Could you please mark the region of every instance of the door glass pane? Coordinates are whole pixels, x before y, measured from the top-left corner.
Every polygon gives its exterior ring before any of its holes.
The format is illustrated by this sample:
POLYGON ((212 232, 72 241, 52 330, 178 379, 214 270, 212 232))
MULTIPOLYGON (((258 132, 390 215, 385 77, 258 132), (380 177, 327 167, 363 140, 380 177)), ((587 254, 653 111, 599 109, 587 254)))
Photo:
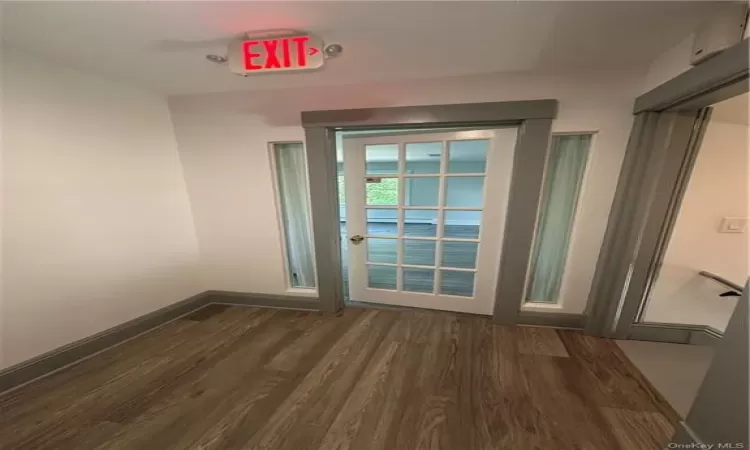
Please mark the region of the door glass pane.
POLYGON ((486 170, 486 164, 489 145, 489 140, 465 140, 463 141, 450 141, 449 146, 448 173, 484 173, 486 170))
POLYGON ((483 193, 484 177, 447 177, 446 180, 447 185, 446 190, 446 206, 453 207, 482 207, 483 203, 483 193))
POLYGON ((437 221, 438 212, 435 210, 406 210, 404 213, 405 218, 404 227, 404 236, 423 237, 436 237, 437 221))
POLYGON ((416 240, 408 239, 403 241, 404 243, 404 255, 403 260, 404 264, 416 265, 435 266, 435 257, 436 241, 428 240, 416 240))
POLYGON ((420 177, 418 178, 405 178, 406 187, 405 198, 405 206, 420 206, 433 207, 438 205, 439 177, 420 177))
POLYGON ((436 174, 440 172, 441 155, 443 146, 441 142, 433 142, 431 143, 409 143, 405 145, 406 161, 406 174, 436 174))
POLYGON ((398 240, 394 239, 366 238, 367 246, 368 262, 384 263, 397 263, 397 248, 398 240))
POLYGON ((380 145, 365 145, 366 157, 366 173, 369 175, 390 174, 394 174, 398 173, 398 159, 399 147, 395 144, 384 144, 380 145))
POLYGON ((453 295, 470 297, 473 296, 474 282, 474 272, 464 271, 454 271, 442 270, 441 273, 440 294, 453 295))
POLYGON ((379 289, 383 289, 396 290, 397 286, 397 268, 394 266, 367 265, 368 277, 368 287, 379 289))
POLYGON ((445 267, 466 268, 472 269, 476 267, 476 260, 478 247, 478 243, 474 242, 461 242, 443 241, 442 260, 441 266, 445 267))
POLYGON ((479 238, 482 211, 445 211, 445 215, 443 237, 451 238, 470 239, 475 239, 479 238))
POLYGON ((433 293, 434 277, 434 269, 403 268, 403 291, 433 293))
POLYGON ((398 190, 399 182, 398 178, 367 177, 365 181, 366 199, 367 205, 372 205, 377 206, 381 205, 392 206, 397 206, 399 197, 398 190))
POLYGON ((367 234, 372 235, 390 235, 395 236, 397 233, 398 209, 367 209, 367 234))
POLYGON ((556 136, 553 141, 545 177, 541 207, 532 256, 531 276, 527 290, 527 302, 555 303, 558 299, 579 194, 587 159, 591 135, 572 135, 568 136, 556 136))

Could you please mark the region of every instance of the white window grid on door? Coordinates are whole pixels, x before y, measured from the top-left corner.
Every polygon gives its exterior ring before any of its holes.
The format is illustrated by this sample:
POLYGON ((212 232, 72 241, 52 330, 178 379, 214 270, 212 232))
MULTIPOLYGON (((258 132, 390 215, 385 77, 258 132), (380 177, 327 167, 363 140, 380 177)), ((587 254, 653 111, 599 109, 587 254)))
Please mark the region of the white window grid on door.
MULTIPOLYGON (((370 262, 369 251, 366 251, 366 264, 368 268, 374 266, 394 267, 396 271, 396 291, 404 291, 403 269, 417 269, 432 270, 434 274, 432 293, 413 291, 407 291, 411 294, 436 295, 452 295, 441 293, 443 271, 473 273, 472 292, 471 298, 475 295, 477 278, 476 273, 481 250, 480 241, 484 220, 484 216, 480 216, 477 238, 465 238, 445 237, 445 213, 451 211, 470 211, 482 213, 486 200, 486 163, 484 172, 464 173, 449 173, 447 169, 449 162, 449 143, 454 141, 440 141, 441 147, 439 171, 435 173, 406 173, 406 150, 404 142, 398 143, 398 157, 396 173, 367 173, 366 167, 364 183, 373 177, 398 179, 398 199, 396 205, 368 205, 366 197, 364 202, 366 210, 397 210, 397 230, 395 235, 370 234, 366 227, 365 244, 371 239, 390 239, 396 241, 397 263, 370 262), (446 206, 446 198, 447 180, 451 178, 470 178, 482 178, 482 201, 480 207, 460 206, 446 206), (438 178, 438 197, 436 206, 406 206, 406 180, 419 178, 438 178), (406 219, 405 211, 437 211, 436 233, 434 237, 422 236, 406 236, 404 228, 406 219), (443 265, 444 242, 476 243, 477 247, 473 268, 462 268, 443 265), (436 242, 434 265, 424 265, 408 264, 404 262, 404 247, 407 240, 436 242)), ((369 287, 369 281, 366 289, 392 291, 391 289, 369 287)), ((436 141, 424 141, 411 143, 436 143, 436 141)))

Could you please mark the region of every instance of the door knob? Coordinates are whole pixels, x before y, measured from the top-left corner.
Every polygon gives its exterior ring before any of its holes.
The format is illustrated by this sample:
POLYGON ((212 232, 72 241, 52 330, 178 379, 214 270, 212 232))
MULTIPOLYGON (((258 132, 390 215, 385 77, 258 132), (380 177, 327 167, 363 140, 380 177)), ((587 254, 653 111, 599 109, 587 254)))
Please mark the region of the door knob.
POLYGON ((354 243, 354 244, 358 244, 364 240, 364 237, 360 235, 355 235, 350 238, 350 241, 354 243))

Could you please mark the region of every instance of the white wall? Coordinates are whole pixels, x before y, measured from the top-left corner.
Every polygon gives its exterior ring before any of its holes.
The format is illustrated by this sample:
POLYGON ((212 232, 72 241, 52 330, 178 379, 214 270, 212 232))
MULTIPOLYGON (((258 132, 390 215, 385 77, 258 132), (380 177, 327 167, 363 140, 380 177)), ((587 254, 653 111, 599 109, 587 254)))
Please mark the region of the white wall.
POLYGON ((748 217, 748 181, 748 125, 711 121, 707 128, 682 202, 664 261, 665 265, 680 266, 695 271, 707 270, 743 285, 748 275, 748 233, 718 233, 722 217, 748 217))
POLYGON ((691 68, 690 60, 692 56, 692 50, 695 34, 690 34, 677 44, 663 53, 650 64, 644 79, 644 85, 640 92, 644 93, 677 76, 691 68))
MULTIPOLYGON (((3 164, 3 147, 2 143, 3 129, 3 102, 1 101, 3 97, 3 84, 0 79, 0 368, 5 367, 4 343, 3 320, 4 322, 3 301, 4 280, 3 267, 3 249, 2 238, 4 207, 4 199, 2 186, 3 180, 2 170, 3 164)), ((3 51, 2 44, 0 41, 0 74, 2 74, 3 62, 3 51)), ((4 4, 0 2, 0 26, 3 22, 4 4)))
POLYGON ((9 366, 198 293, 201 289, 196 279, 197 243, 167 104, 164 98, 44 61, 5 46, 2 71, 3 223, 3 291, 2 340, 5 359, 1 367, 9 366))
POLYGON ((708 271, 743 286, 750 272, 748 258, 750 254, 748 232, 742 234, 718 232, 723 217, 736 217, 747 218, 750 199, 748 192, 748 137, 750 130, 747 125, 711 121, 708 126, 682 202, 664 259, 645 314, 645 320, 653 322, 704 324, 722 330, 726 326, 737 298, 718 298, 717 293, 727 290, 698 276, 699 271, 708 271))
POLYGON ((301 111, 306 110, 557 98, 560 102, 560 112, 553 129, 558 132, 595 131, 590 169, 583 192, 576 228, 572 237, 570 260, 563 286, 562 312, 580 312, 584 309, 632 121, 631 110, 633 100, 643 84, 643 72, 591 72, 548 75, 515 74, 489 75, 329 88, 297 89, 173 97, 170 102, 201 249, 203 279, 207 288, 259 293, 284 294, 286 287, 267 147, 269 141, 304 140, 299 117, 301 111))

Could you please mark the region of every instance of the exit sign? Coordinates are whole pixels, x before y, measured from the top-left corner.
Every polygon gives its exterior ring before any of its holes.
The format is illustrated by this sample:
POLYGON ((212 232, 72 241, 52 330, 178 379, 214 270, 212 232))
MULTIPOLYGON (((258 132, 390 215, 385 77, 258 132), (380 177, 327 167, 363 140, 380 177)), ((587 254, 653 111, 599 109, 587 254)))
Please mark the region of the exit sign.
POLYGON ((260 38, 248 38, 231 44, 229 50, 229 58, 230 68, 235 74, 245 75, 284 71, 296 71, 316 69, 322 67, 325 61, 322 40, 310 35, 296 35, 292 36, 260 38))

